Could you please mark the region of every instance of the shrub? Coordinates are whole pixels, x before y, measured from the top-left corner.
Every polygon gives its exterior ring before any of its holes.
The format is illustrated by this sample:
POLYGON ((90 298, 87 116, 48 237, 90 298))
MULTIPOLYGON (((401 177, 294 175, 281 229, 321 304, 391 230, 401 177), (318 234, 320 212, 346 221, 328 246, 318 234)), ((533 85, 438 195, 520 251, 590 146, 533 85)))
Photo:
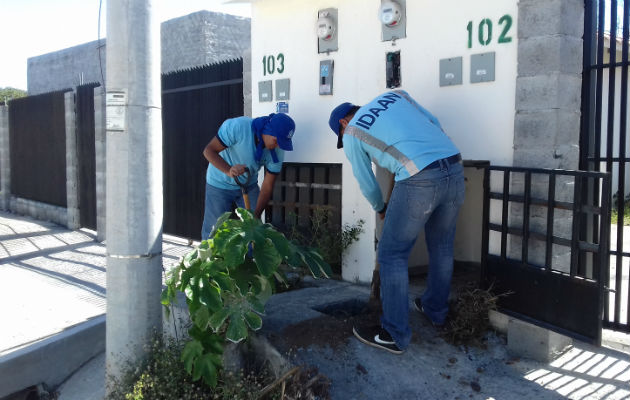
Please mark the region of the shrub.
POLYGON ((162 304, 167 308, 174 303, 178 290, 185 294, 192 325, 188 332, 191 339, 186 343, 182 351, 182 360, 186 371, 191 374, 193 382, 200 379, 215 388, 222 365, 223 348, 226 340, 237 343, 247 338, 249 329, 255 331, 261 328, 264 305, 271 295, 276 280, 285 281, 278 267, 281 263, 297 268, 306 267, 314 277, 329 277, 332 273, 330 267, 316 250, 293 243, 269 224, 264 224, 249 211, 238 207, 236 211, 237 219, 230 219, 230 213, 226 213, 220 217, 209 239, 204 241, 184 258, 167 276, 166 288, 162 293, 162 304))

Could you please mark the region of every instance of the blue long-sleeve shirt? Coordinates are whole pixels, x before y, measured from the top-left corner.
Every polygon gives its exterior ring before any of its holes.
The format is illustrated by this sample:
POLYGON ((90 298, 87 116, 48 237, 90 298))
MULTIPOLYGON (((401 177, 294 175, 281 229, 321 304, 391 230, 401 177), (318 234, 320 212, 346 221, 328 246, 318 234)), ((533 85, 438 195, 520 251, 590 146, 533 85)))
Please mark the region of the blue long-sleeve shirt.
POLYGON ((384 207, 383 197, 371 167, 371 161, 393 173, 397 182, 414 175, 434 161, 460 153, 457 148, 443 131, 438 119, 412 99, 406 91, 398 90, 381 94, 357 111, 345 130, 342 138, 344 151, 352 166, 353 172, 365 197, 377 212, 384 207))

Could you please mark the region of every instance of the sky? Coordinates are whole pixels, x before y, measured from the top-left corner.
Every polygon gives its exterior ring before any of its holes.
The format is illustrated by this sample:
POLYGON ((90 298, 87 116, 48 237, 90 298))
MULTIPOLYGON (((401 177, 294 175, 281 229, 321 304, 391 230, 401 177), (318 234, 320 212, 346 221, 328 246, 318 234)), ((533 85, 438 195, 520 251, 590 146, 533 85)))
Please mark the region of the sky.
MULTIPOLYGON (((106 37, 106 16, 107 0, 102 0, 100 26, 99 34, 99 7, 101 0, 0 0, 0 88, 9 87, 27 90, 27 59, 33 57, 92 41, 106 37)), ((208 10, 249 17, 250 13, 250 4, 223 4, 224 0, 157 0, 162 21, 182 16, 201 10, 208 10)))

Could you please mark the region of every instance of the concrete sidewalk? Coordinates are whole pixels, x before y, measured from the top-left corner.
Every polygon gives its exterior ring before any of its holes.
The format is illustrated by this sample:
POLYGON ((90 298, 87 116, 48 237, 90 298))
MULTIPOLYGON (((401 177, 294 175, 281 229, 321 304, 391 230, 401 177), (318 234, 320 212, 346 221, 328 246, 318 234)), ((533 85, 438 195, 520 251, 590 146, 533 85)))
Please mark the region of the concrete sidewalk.
MULTIPOLYGON (((366 286, 331 280, 316 280, 304 289, 274 295, 269 302, 262 330, 282 352, 290 348, 289 357, 293 363, 313 365, 332 380, 331 395, 336 399, 428 398, 435 399, 519 399, 524 398, 551 399, 630 399, 630 348, 621 343, 617 345, 625 352, 603 347, 599 348, 576 342, 571 350, 552 363, 541 363, 509 356, 504 337, 490 334, 486 349, 468 348, 449 345, 415 312, 410 313, 414 339, 405 354, 397 356, 360 344, 349 331, 342 345, 334 348, 327 346, 325 340, 303 340, 298 347, 289 333, 300 332, 301 324, 320 318, 328 318, 323 324, 333 323, 331 319, 317 310, 323 306, 368 298, 369 290, 366 286)), ((94 241, 94 233, 86 230, 70 231, 59 226, 0 212, 0 321, 0 398, 23 388, 43 381, 52 382, 61 400, 101 400, 104 395, 105 369, 104 341, 105 305, 105 245, 94 241)), ((191 249, 184 240, 166 236, 163 249, 165 266, 171 265, 191 249)), ((411 295, 421 294, 423 282, 412 285, 411 295)))
MULTIPOLYGON (((95 233, 88 230, 72 231, 52 223, 39 221, 0 211, 0 281, 2 285, 0 292, 0 320, 2 324, 0 331, 0 398, 15 391, 44 381, 52 385, 60 384, 82 364, 105 350, 106 274, 106 244, 95 241, 95 233)), ((187 241, 166 236, 163 243, 164 265, 173 264, 190 249, 187 241)))

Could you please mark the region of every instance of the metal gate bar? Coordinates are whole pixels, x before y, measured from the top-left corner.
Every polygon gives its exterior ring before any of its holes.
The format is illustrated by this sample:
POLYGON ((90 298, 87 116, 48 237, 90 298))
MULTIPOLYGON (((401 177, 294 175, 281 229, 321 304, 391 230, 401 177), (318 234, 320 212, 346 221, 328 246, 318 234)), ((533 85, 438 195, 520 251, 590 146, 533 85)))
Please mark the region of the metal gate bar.
POLYGON ((586 237, 583 225, 588 219, 583 216, 597 216, 602 222, 610 219, 610 177, 608 173, 492 166, 486 169, 484 181, 484 208, 482 248, 482 284, 486 287, 493 287, 495 293, 512 293, 499 299, 499 306, 502 311, 569 336, 599 344, 601 340, 604 283, 607 276, 609 231, 606 223, 597 226, 599 241, 593 241, 586 237), (555 231, 554 222, 563 218, 556 216, 556 210, 562 210, 571 224, 571 229, 564 234, 555 231), (582 188, 589 185, 601 187, 602 199, 585 196, 582 188), (490 251, 490 231, 500 232, 500 244, 495 242, 497 255, 490 251), (532 224, 532 211, 535 206, 538 210, 543 206, 547 211, 538 213, 537 217, 546 216, 544 223, 532 224), (554 246, 570 249, 570 259, 554 253, 554 246), (530 247, 537 243, 544 244, 544 252, 530 253, 530 247), (574 188, 569 191, 558 192, 555 187, 559 184, 574 188), (491 181, 502 186, 499 190, 491 190, 491 181), (522 190, 518 190, 519 175, 523 175, 522 190), (572 198, 568 200, 556 198, 559 193, 572 198), (495 211, 500 211, 501 224, 494 222, 498 218, 495 211), (522 222, 517 221, 520 215, 516 210, 522 208, 522 222), (503 174, 503 179, 491 179, 498 174, 503 174), (533 191, 535 176, 538 190, 533 191), (547 182, 548 187, 544 188, 539 182, 547 182), (496 209, 491 205, 493 201, 498 202, 496 209), (544 262, 536 263, 536 256, 544 262), (554 264, 554 257, 561 262, 554 264))
MULTIPOLYGON (((585 0, 584 58, 582 96, 582 121, 580 145, 580 169, 592 171, 600 171, 603 163, 606 171, 617 177, 617 184, 613 192, 617 192, 614 206, 618 216, 616 235, 615 250, 610 250, 609 254, 615 256, 615 263, 606 269, 606 276, 614 272, 615 276, 614 282, 606 281, 607 290, 604 302, 604 327, 630 332, 630 282, 623 276, 624 263, 627 270, 630 252, 624 250, 624 218, 626 195, 626 168, 630 162, 626 151, 628 128, 628 70, 629 64, 628 46, 630 35, 630 1, 620 0, 585 0), (604 87, 606 78, 608 95, 604 98, 604 87), (605 149, 601 148, 605 140, 605 149)), ((598 187, 584 189, 595 198, 599 197, 598 187)), ((597 233, 592 231, 591 236, 596 237, 597 233)))

